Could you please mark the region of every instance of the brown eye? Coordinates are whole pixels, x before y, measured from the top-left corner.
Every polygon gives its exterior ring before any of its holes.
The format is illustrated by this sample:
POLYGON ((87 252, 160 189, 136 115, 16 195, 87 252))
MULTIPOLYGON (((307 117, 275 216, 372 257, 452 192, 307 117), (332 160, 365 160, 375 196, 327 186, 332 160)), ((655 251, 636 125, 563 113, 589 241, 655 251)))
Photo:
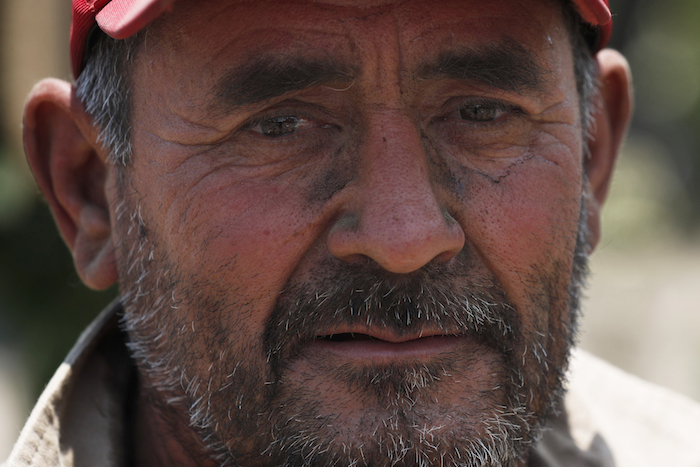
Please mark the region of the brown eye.
POLYGON ((479 122, 489 122, 497 119, 503 114, 503 110, 499 107, 495 105, 473 104, 475 105, 468 105, 460 108, 459 111, 460 118, 464 120, 479 122))
POLYGON ((262 135, 270 137, 278 137, 290 135, 295 133, 306 126, 307 120, 293 116, 281 116, 279 117, 274 117, 263 120, 254 129, 262 135))

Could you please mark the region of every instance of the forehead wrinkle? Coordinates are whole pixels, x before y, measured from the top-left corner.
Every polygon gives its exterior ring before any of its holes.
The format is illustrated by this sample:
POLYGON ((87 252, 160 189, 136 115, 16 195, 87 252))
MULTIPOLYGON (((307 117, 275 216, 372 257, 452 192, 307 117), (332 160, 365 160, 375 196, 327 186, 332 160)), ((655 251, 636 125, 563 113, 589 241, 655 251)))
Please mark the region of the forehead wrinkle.
POLYGON ((449 78, 474 84, 481 84, 507 92, 514 92, 520 94, 524 92, 544 92, 550 70, 543 66, 535 53, 527 49, 519 42, 511 38, 505 38, 500 42, 480 45, 475 47, 458 48, 441 53, 436 60, 418 66, 417 76, 421 79, 449 78))
POLYGON ((325 84, 349 85, 359 73, 352 65, 342 63, 329 57, 316 58, 285 54, 254 57, 226 73, 218 80, 213 89, 213 95, 208 106, 211 110, 228 113, 243 106, 261 103, 294 92, 325 84))

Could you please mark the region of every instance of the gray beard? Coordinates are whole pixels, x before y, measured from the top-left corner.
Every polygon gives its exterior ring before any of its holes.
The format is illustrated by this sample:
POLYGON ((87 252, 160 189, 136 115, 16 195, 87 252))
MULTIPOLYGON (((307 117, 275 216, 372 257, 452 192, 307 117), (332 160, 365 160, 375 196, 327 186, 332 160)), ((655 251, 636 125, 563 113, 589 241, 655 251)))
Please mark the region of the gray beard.
POLYGON ((215 278, 183 277, 159 250, 157 239, 140 214, 141 210, 123 203, 117 209, 118 218, 130 213, 118 252, 125 329, 130 337, 129 348, 150 391, 150 398, 165 420, 183 420, 197 430, 211 457, 221 465, 320 466, 507 466, 522 458, 545 424, 559 396, 578 317, 580 292, 585 278, 588 242, 583 202, 572 269, 529 278, 523 283, 540 285, 528 290, 537 325, 525 327, 499 284, 486 274, 475 272, 475 256, 465 248, 450 266, 431 264, 411 275, 390 275, 370 265, 349 265, 333 259, 319 265, 310 281, 288 284, 280 296, 262 337, 238 336, 237 354, 230 350, 226 340, 236 333, 235 323, 226 327, 220 316, 245 316, 255 305, 241 302, 234 284, 212 284, 215 278), (400 335, 430 325, 453 333, 466 334, 498 357, 492 363, 500 383, 486 392, 464 382, 465 406, 477 404, 477 409, 439 403, 440 388, 466 374, 481 355, 456 355, 422 364, 396 364, 332 367, 310 357, 310 364, 366 403, 367 409, 351 429, 342 427, 343 419, 319 406, 313 389, 290 385, 287 376, 290 365, 303 356, 306 344, 336 324, 379 323, 400 335), (434 419, 450 420, 450 429, 434 429, 434 419), (195 310, 193 321, 177 310, 195 310), (561 290, 562 278, 570 278, 565 295, 561 290), (200 293, 204 288, 214 291, 205 296, 200 293))

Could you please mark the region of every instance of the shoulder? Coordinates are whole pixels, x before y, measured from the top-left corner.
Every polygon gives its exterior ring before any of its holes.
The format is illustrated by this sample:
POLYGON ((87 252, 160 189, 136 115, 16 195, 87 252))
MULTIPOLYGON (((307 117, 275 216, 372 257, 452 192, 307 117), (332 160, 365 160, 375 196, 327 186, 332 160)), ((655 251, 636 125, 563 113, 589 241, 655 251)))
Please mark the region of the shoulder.
POLYGON ((123 409, 128 392, 129 377, 132 373, 131 361, 128 356, 122 335, 116 325, 121 307, 116 299, 93 322, 84 332, 48 384, 30 415, 8 459, 0 467, 51 466, 71 467, 76 466, 116 466, 122 457, 124 425, 123 409))
POLYGON ((586 445, 599 433, 612 451, 616 467, 672 465, 676 467, 692 466, 697 467, 700 462, 700 404, 688 398, 635 377, 577 348, 573 353, 568 382, 568 390, 565 404, 573 437, 578 445, 586 445))

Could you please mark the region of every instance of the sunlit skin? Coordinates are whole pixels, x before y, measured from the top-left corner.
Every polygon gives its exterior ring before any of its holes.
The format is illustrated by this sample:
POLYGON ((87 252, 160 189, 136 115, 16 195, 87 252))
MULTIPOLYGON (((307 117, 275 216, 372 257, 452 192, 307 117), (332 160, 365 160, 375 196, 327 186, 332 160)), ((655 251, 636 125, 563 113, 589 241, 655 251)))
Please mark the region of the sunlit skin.
POLYGON ((369 10, 337 7, 337 11, 294 1, 299 21, 260 1, 248 17, 246 9, 199 8, 191 12, 179 5, 165 23, 190 40, 167 36, 148 43, 139 58, 134 77, 134 167, 129 172, 150 219, 156 218, 161 243, 182 267, 216 275, 222 258, 236 260, 235 284, 255 297, 257 313, 244 323, 253 336, 261 326, 278 294, 293 274, 304 274, 310 265, 329 254, 348 261, 367 255, 389 271, 407 274, 432 260, 447 261, 468 242, 476 248, 515 303, 526 301, 518 276, 556 251, 571 251, 582 192, 581 134, 570 52, 563 25, 557 28, 555 10, 534 2, 521 10, 494 4, 476 6, 460 1, 442 12, 426 3, 408 18, 388 7, 369 10), (239 56, 271 53, 335 54, 362 67, 362 75, 344 92, 326 85, 214 118, 207 106, 210 91, 223 72, 234 67, 239 56), (497 42, 504 34, 531 45, 551 72, 545 93, 517 95, 446 80, 417 81, 410 78, 415 65, 461 42, 497 42), (507 116, 478 130, 457 119, 458 105, 450 100, 488 97, 521 107, 528 117, 507 116), (428 144, 469 144, 462 159, 445 162, 481 172, 483 176, 464 175, 456 191, 438 183, 421 138, 428 144), (243 126, 267 113, 309 115, 309 127, 290 137, 268 140, 243 126), (331 170, 344 165, 352 172, 342 190, 325 193, 330 199, 310 200, 315 185, 331 170), (442 210, 447 210, 457 222, 445 220, 442 210), (177 22, 180 12, 187 13, 187 22, 177 22), (532 24, 529 17, 541 18, 543 25, 532 24), (262 26, 254 19, 266 12, 262 26), (533 15, 531 8, 542 9, 542 15, 533 15))
MULTIPOLYGON (((473 278, 499 284, 518 316, 524 332, 549 331, 552 360, 562 364, 566 352, 564 323, 568 322, 568 290, 583 195, 590 192, 589 219, 592 246, 598 239, 597 210, 605 195, 612 164, 630 106, 620 111, 621 129, 608 130, 607 120, 601 120, 597 142, 607 147, 584 164, 584 144, 571 48, 559 2, 546 0, 364 1, 291 1, 271 2, 180 1, 148 30, 133 69, 132 122, 133 164, 125 170, 112 166, 96 141, 96 131, 81 121, 76 124, 93 144, 106 171, 104 187, 109 220, 97 209, 84 208, 75 218, 78 228, 56 215, 83 279, 95 288, 111 284, 119 270, 124 282, 134 246, 133 219, 143 219, 158 266, 176 265, 178 277, 198 283, 183 299, 174 288, 164 322, 185 323, 173 340, 188 343, 180 363, 190 377, 205 381, 218 371, 232 371, 214 365, 222 352, 244 355, 263 378, 270 377, 262 338, 279 297, 295 286, 320 282, 331 264, 371 265, 400 281, 432 265, 447 266, 466 256, 473 278), (265 99, 228 105, 222 87, 224 77, 260 58, 332 62, 343 71, 331 79, 265 99), (513 88, 424 71, 448 53, 512 48, 514 43, 529 53, 537 70, 534 82, 513 88), (226 308, 205 307, 222 299, 226 308), (202 310, 224 310, 212 316, 202 310)), ((476 355, 462 373, 445 377, 429 398, 439 407, 457 406, 479 412, 487 403, 476 396, 498 385, 494 352, 458 332, 428 326, 408 335, 377 323, 328 328, 286 366, 280 380, 288 390, 302 388, 323 415, 333 414, 340 443, 364 435, 356 426, 381 407, 328 374, 328 367, 427 363, 457 355, 476 355), (335 343, 329 335, 358 336, 335 343)), ((165 414, 144 373, 137 440, 138 460, 145 465, 204 465, 207 454, 184 417, 165 414)), ((450 421, 435 408, 434 430, 449 429, 450 421)), ((245 449, 250 439, 224 439, 225 443, 245 449)), ((619 77, 613 84, 628 78, 614 55, 619 77)), ((418 400, 421 413, 431 414, 429 402, 418 400)), ((81 210, 63 202, 70 215, 81 210)))
MULTIPOLYGON (((221 286, 232 285, 239 300, 254 303, 243 316, 220 316, 224 328, 235 329, 225 346, 257 345, 276 298, 289 281, 303 277, 329 254, 349 263, 369 258, 391 273, 410 273, 432 261, 447 262, 467 244, 478 252, 483 267, 504 287, 511 302, 525 311, 530 302, 522 277, 532 277, 535 268, 547 273, 556 261, 570 271, 582 190, 582 135, 570 47, 557 5, 544 2, 451 2, 436 6, 433 1, 404 4, 340 6, 296 1, 291 14, 278 3, 257 2, 246 5, 180 5, 149 33, 134 72, 133 121, 134 167, 128 171, 150 228, 157 232, 161 248, 185 275, 198 274, 221 286), (355 80, 317 86, 230 111, 212 112, 210 101, 219 78, 243 60, 260 54, 328 56, 360 70, 355 80), (543 91, 518 93, 450 79, 416 79, 417 69, 448 50, 503 42, 507 37, 536 52, 542 67, 548 71, 543 91), (266 139, 251 122, 263 116, 302 116, 304 126, 293 135, 266 139), (505 111, 490 123, 460 120, 459 106, 485 100, 520 109, 519 113, 505 111), (458 178, 445 184, 443 166, 458 178), (340 183, 323 185, 328 178, 342 179, 340 183)), ((288 378, 316 389, 322 405, 346 415, 349 424, 364 408, 351 394, 338 398, 344 389, 308 369, 308 360, 299 360, 288 378)), ((464 377, 490 385, 488 359, 464 377)), ((527 326, 532 320, 565 319, 558 316, 522 316, 527 326)), ((205 374, 210 361, 204 359, 192 370, 205 374)), ((195 321, 197 309, 177 310, 195 321)), ((431 358, 437 351, 414 357, 399 355, 393 358, 431 358)), ((351 358, 341 350, 333 359, 351 358)), ((469 343, 455 341, 450 344, 469 348, 469 343)), ((563 290, 569 277, 561 277, 563 290)))

